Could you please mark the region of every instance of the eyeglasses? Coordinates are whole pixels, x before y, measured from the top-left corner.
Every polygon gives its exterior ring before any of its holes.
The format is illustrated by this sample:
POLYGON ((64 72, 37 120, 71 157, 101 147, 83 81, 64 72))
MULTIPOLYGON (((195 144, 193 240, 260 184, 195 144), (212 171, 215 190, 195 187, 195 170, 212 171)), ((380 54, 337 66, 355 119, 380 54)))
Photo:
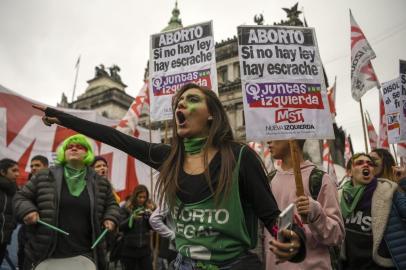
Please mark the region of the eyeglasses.
POLYGON ((87 148, 85 146, 78 144, 69 144, 66 148, 67 150, 71 150, 71 149, 75 148, 79 150, 87 151, 87 148))
POLYGON ((376 166, 374 162, 369 160, 357 160, 352 163, 356 166, 361 166, 365 164, 366 164, 371 167, 375 167, 376 166))

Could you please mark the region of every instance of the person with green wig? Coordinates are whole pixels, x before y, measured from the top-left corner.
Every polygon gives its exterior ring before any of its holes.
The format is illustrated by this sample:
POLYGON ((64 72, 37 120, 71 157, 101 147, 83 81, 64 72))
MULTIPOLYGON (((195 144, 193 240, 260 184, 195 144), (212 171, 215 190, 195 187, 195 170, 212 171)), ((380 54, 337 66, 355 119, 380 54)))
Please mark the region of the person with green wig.
POLYGON ((341 253, 343 269, 396 269, 391 253, 388 248, 389 243, 386 238, 387 228, 392 225, 389 219, 392 204, 392 200, 398 186, 395 182, 382 178, 376 178, 374 174, 374 169, 376 165, 372 157, 364 153, 353 154, 348 166, 350 179, 344 183, 339 191, 340 205, 345 225, 346 235, 342 248, 341 253))
POLYGON ((33 177, 16 195, 14 199, 15 212, 18 219, 27 224, 27 232, 29 241, 26 245, 25 251, 26 259, 24 263, 24 269, 31 269, 43 261, 49 259, 76 258, 80 255, 92 260, 99 269, 105 269, 105 251, 104 244, 99 244, 95 249, 91 249, 92 244, 105 228, 113 232, 119 223, 120 214, 119 209, 112 192, 112 188, 107 179, 97 174, 90 166, 94 159, 93 149, 87 138, 81 134, 77 134, 66 139, 57 150, 56 166, 43 170, 33 177), (65 235, 52 230, 48 227, 38 224, 39 220, 59 228, 70 234, 65 235))

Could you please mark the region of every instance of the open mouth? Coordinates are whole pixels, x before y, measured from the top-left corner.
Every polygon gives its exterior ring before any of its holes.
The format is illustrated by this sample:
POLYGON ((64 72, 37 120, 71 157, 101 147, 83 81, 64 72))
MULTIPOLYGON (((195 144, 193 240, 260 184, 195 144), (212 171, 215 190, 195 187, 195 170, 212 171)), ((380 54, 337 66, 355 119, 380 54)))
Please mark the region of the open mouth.
POLYGON ((178 124, 181 125, 185 124, 186 118, 184 114, 182 113, 184 112, 178 111, 177 110, 176 115, 178 122, 178 124))
POLYGON ((362 172, 363 176, 369 176, 370 172, 368 169, 363 169, 362 172))

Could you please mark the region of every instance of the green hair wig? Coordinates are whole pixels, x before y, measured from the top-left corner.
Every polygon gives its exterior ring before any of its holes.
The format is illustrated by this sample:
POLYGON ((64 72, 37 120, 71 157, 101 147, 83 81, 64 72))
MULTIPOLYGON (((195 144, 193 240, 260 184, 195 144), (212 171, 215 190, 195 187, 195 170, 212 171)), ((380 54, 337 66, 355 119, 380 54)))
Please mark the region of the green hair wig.
POLYGON ((84 164, 88 166, 93 163, 94 158, 94 154, 93 149, 90 143, 86 137, 84 135, 80 134, 76 134, 76 135, 71 136, 64 140, 62 144, 63 145, 59 147, 57 151, 56 163, 62 165, 66 164, 65 153, 66 150, 68 146, 69 145, 73 143, 82 145, 82 146, 86 147, 87 151, 87 152, 83 160, 84 164))

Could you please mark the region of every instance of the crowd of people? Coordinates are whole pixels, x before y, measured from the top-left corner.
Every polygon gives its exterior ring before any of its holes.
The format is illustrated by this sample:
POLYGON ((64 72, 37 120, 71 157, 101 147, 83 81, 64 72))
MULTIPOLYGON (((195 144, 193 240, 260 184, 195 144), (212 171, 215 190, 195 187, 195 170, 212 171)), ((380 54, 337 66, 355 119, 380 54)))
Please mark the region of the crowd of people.
POLYGON ((58 149, 55 166, 48 167, 48 160, 42 156, 32 157, 30 177, 24 186, 18 188, 16 183, 19 173, 17 162, 9 159, 0 159, 0 262, 8 258, 7 248, 13 231, 18 225, 18 269, 62 269, 65 264, 69 270, 79 261, 96 269, 122 269, 126 270, 151 269, 193 270, 302 269, 406 269, 406 168, 397 165, 390 152, 384 149, 375 149, 370 153, 357 153, 347 162, 347 176, 338 184, 303 155, 304 140, 295 140, 292 144, 297 144, 304 194, 297 197, 293 159, 291 152, 292 142, 284 140, 272 140, 267 143, 273 158, 281 161, 274 171, 267 172, 259 156, 246 145, 235 141, 225 110, 214 92, 194 84, 187 84, 174 95, 173 102, 173 138, 170 145, 150 143, 124 134, 110 127, 87 121, 49 107, 33 106, 45 113, 43 120, 46 125, 58 124, 80 133, 66 139, 58 149), (121 201, 108 180, 108 163, 103 157, 95 156, 85 135, 124 151, 160 172, 156 187, 157 201, 153 202, 146 187, 139 184, 125 201, 121 201), (293 203, 294 207, 293 223, 287 228, 278 228, 277 222, 281 212, 293 203))

